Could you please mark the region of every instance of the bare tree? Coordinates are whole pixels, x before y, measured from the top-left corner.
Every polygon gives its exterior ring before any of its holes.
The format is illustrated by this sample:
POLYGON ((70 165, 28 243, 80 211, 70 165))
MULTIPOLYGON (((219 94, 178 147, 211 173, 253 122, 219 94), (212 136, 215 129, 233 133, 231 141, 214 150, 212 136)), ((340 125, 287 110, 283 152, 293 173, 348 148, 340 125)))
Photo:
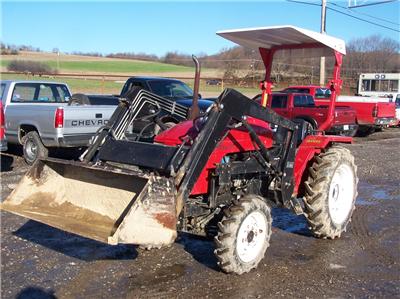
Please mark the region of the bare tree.
POLYGON ((344 67, 347 73, 351 74, 352 76, 356 76, 361 73, 366 72, 399 72, 400 66, 400 53, 399 55, 400 46, 399 42, 390 38, 385 38, 379 35, 373 35, 363 38, 357 38, 350 41, 347 47, 348 54, 344 60, 344 67))

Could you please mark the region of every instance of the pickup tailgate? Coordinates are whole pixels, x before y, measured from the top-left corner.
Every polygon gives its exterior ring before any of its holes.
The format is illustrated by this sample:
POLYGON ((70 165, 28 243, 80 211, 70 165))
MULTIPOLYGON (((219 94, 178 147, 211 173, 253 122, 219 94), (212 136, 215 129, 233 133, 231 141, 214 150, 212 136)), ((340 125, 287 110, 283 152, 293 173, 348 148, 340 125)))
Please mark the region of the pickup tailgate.
POLYGON ((117 106, 102 105, 97 106, 68 106, 64 107, 64 125, 62 131, 63 138, 68 141, 69 145, 74 145, 74 143, 80 144, 84 140, 89 141, 99 128, 107 124, 107 123, 117 106))
POLYGON ((335 113, 334 124, 336 125, 355 124, 356 122, 356 112, 353 108, 349 107, 342 106, 338 106, 336 107, 335 108, 335 113))
POLYGON ((396 116, 395 103, 393 102, 388 103, 384 102, 378 102, 380 103, 376 103, 377 111, 376 117, 381 118, 395 118, 396 116))

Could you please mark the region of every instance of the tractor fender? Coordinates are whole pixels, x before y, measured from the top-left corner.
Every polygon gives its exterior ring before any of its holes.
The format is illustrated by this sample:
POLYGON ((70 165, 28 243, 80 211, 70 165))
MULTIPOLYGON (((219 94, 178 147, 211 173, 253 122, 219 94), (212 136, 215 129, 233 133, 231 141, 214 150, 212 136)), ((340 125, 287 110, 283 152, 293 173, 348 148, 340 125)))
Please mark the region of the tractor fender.
POLYGON ((324 150, 328 148, 335 143, 352 143, 353 139, 350 137, 345 136, 319 135, 308 135, 302 142, 298 148, 295 159, 294 170, 294 177, 295 187, 293 192, 293 196, 297 196, 298 193, 301 193, 301 188, 302 184, 307 176, 307 170, 310 165, 313 158, 324 150))

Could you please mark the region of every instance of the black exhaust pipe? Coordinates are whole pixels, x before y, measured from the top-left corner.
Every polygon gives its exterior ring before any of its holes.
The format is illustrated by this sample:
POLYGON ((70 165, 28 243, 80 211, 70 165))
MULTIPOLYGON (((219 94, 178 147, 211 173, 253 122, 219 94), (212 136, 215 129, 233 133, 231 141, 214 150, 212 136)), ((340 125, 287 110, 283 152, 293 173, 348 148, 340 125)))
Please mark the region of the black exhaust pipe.
POLYGON ((194 88, 192 105, 190 109, 189 119, 192 120, 196 119, 200 114, 200 111, 198 103, 199 95, 200 75, 201 67, 199 62, 196 56, 192 55, 192 58, 195 64, 195 69, 194 88))

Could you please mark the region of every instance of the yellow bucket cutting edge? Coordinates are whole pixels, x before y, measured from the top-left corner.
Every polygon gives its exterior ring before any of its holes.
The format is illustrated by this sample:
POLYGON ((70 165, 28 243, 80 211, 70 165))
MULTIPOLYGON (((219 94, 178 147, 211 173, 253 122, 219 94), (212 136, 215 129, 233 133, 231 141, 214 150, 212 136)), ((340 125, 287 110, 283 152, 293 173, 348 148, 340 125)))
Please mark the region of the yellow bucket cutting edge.
POLYGON ((58 159, 50 159, 37 161, 21 180, 15 189, 0 206, 1 209, 78 235, 110 244, 126 243, 158 246, 170 244, 175 240, 177 234, 176 229, 177 218, 176 205, 176 189, 171 179, 154 175, 112 167, 103 167, 91 166, 76 162, 66 161, 58 159))

